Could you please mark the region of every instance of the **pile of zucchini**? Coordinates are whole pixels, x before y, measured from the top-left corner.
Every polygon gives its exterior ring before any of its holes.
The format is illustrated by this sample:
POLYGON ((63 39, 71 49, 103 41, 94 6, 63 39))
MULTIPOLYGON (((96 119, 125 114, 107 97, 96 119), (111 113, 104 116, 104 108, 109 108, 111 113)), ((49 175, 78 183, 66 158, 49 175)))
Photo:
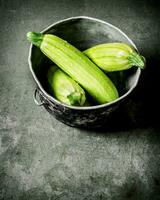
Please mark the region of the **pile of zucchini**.
POLYGON ((30 42, 36 46, 40 48, 43 53, 56 64, 50 67, 47 75, 48 83, 52 92, 53 96, 62 102, 69 105, 80 106, 85 106, 86 102, 86 92, 91 96, 93 100, 99 104, 107 103, 113 101, 119 97, 118 91, 115 86, 111 80, 106 74, 105 72, 110 72, 117 71, 126 70, 134 66, 139 67, 143 69, 145 66, 145 58, 137 53, 135 49, 126 44, 122 43, 110 43, 100 44, 90 48, 82 52, 66 41, 54 35, 50 34, 46 34, 31 32, 27 33, 27 37, 30 42))

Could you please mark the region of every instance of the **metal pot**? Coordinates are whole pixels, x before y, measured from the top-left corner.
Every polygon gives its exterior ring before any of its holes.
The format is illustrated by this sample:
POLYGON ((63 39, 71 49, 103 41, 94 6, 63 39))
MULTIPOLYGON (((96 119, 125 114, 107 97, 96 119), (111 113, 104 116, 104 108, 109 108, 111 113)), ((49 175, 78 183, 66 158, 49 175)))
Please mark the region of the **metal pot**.
MULTIPOLYGON (((101 105, 95 105, 86 107, 82 107, 70 106, 60 102, 50 95, 48 91, 47 86, 45 74, 48 68, 52 63, 49 59, 45 57, 37 47, 31 45, 29 53, 29 64, 30 70, 32 74, 37 85, 37 87, 34 93, 34 100, 37 105, 43 106, 60 121, 71 126, 80 127, 86 127, 86 128, 102 126, 106 121, 111 112, 115 110, 120 104, 124 99, 126 99, 136 86, 138 82, 140 76, 141 70, 138 68, 132 68, 129 70, 122 72, 125 77, 125 81, 123 81, 123 88, 120 92, 120 97, 116 100, 112 102, 101 105), (39 100, 37 100, 37 96, 39 96, 39 100)), ((137 49, 135 45, 129 37, 116 27, 104 21, 89 17, 81 16, 66 19, 53 24, 41 32, 44 33, 49 33, 54 34, 66 40, 81 50, 84 50, 94 45, 102 43, 111 42, 123 42, 128 44, 132 46, 137 49)))

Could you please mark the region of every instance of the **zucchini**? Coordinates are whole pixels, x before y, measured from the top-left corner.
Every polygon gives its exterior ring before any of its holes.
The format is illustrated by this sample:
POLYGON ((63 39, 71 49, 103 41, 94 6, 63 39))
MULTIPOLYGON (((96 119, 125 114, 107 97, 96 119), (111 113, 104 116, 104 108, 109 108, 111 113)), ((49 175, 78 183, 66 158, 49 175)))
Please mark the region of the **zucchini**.
POLYGON ((49 58, 59 67, 72 78, 80 84, 95 100, 96 101, 101 104, 105 103, 110 102, 118 98, 118 92, 116 88, 110 79, 84 54, 66 41, 54 35, 50 34, 46 34, 31 32, 30 31, 27 35, 28 40, 41 49, 42 52, 49 58))
POLYGON ((85 95, 85 91, 71 78, 65 73, 57 67, 56 66, 52 66, 48 71, 47 76, 49 87, 53 95, 60 101, 69 105, 80 106, 84 105, 86 99, 85 95))
POLYGON ((126 44, 122 43, 106 43, 104 44, 100 44, 90 48, 84 51, 85 54, 98 66, 103 70, 106 72, 108 72, 126 70, 134 66, 139 67, 142 69, 144 69, 145 65, 145 58, 137 53, 134 48, 133 48, 126 44))

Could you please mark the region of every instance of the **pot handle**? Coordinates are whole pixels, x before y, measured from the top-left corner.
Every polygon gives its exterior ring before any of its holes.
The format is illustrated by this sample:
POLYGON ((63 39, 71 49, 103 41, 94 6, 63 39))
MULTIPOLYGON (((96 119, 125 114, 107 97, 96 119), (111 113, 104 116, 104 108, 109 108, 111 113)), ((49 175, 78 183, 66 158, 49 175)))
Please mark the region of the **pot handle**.
POLYGON ((37 88, 36 88, 33 94, 33 98, 36 105, 41 106, 45 104, 46 103, 42 100, 41 101, 40 95, 42 96, 40 90, 37 88), (39 101, 37 99, 37 94, 39 97, 38 96, 39 101), (39 102, 40 100, 41 102, 39 102))

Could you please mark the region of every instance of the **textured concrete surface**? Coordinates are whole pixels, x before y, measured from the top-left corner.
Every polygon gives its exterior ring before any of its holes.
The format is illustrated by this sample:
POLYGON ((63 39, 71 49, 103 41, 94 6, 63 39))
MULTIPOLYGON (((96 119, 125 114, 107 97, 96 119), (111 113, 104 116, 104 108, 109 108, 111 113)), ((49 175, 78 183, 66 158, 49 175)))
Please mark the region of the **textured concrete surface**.
POLYGON ((144 1, 120 0, 122 1, 110 0, 92 0, 72 1, 68 0, 22 1, 0 0, 0 97, 0 200, 69 200, 123 200, 127 199, 136 200, 160 200, 160 134, 159 115, 160 108, 159 104, 160 100, 158 96, 159 88, 159 77, 160 49, 159 45, 160 37, 159 32, 160 16, 159 12, 160 6, 158 2, 153 0, 144 1), (102 130, 94 130, 90 131, 77 129, 66 126, 55 119, 42 108, 37 107, 33 102, 32 95, 35 85, 28 68, 27 60, 29 44, 26 40, 26 33, 31 30, 39 31, 56 21, 65 18, 78 15, 85 15, 99 18, 107 21, 119 27, 132 38, 140 50, 147 59, 147 68, 143 74, 138 87, 125 105, 122 106, 111 118, 110 123, 102 130))

